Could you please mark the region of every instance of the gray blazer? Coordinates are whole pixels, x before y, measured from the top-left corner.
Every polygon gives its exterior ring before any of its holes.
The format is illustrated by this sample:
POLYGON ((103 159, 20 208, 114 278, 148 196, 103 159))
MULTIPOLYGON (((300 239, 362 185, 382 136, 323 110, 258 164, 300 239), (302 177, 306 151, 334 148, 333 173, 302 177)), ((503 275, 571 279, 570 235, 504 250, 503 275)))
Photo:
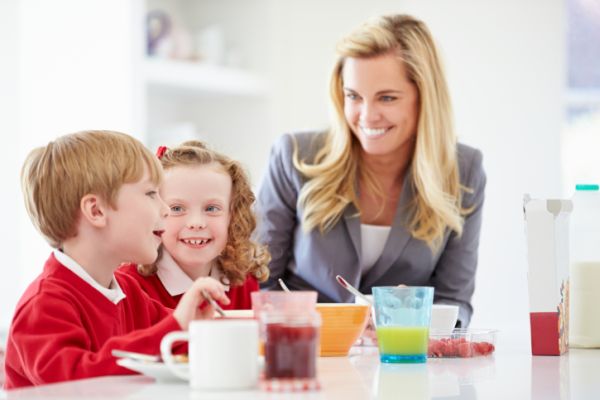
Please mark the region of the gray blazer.
POLYGON ((482 165, 482 155, 480 151, 462 144, 457 147, 461 183, 473 190, 463 194, 463 207, 475 206, 473 212, 466 217, 461 238, 451 231, 446 232, 440 252, 433 254, 424 241, 413 238, 406 228, 407 214, 403 211, 413 197, 413 192, 409 170, 405 179, 393 224, 382 254, 373 267, 362 276, 360 266, 361 254, 360 219, 353 204, 348 206, 339 222, 329 231, 323 235, 316 229, 307 234, 301 230, 302 210, 298 205, 298 197, 305 180, 293 165, 294 140, 298 146, 300 159, 311 161, 323 142, 324 135, 312 133, 301 133, 292 135, 287 134, 281 137, 272 148, 269 166, 260 188, 257 200, 258 223, 257 234, 259 242, 267 244, 272 256, 270 279, 262 287, 274 288, 278 278, 282 278, 292 290, 318 290, 320 302, 353 302, 353 296, 337 284, 335 277, 339 273, 363 293, 371 293, 372 286, 385 286, 403 284, 435 287, 435 302, 460 305, 459 322, 462 327, 468 326, 472 313, 471 298, 474 291, 479 239, 486 178, 482 165))

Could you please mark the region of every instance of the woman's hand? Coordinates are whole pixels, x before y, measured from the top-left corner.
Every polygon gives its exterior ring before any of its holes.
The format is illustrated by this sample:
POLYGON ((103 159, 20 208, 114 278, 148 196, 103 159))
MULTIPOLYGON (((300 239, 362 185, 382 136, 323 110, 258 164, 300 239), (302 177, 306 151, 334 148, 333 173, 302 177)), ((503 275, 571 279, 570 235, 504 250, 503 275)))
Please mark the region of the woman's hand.
MULTIPOLYGON (((365 346, 372 345, 377 346, 378 343, 377 338, 376 329, 374 321, 374 317, 372 309, 369 316, 369 320, 359 340, 361 345, 365 346)), ((407 285, 400 284, 396 287, 407 287, 407 285)))
POLYGON ((360 339, 361 345, 366 346, 372 345, 377 346, 378 342, 377 339, 376 330, 373 318, 373 314, 371 311, 369 318, 369 320, 362 334, 360 339))
POLYGON ((223 304, 229 304, 230 300, 225 293, 225 287, 221 283, 214 279, 209 277, 202 277, 197 279, 189 289, 185 293, 182 297, 178 305, 174 310, 173 315, 183 330, 187 330, 190 322, 196 319, 209 319, 213 317, 214 313, 214 309, 205 299, 202 293, 203 290, 215 300, 223 304), (204 302, 208 303, 202 308, 204 302))

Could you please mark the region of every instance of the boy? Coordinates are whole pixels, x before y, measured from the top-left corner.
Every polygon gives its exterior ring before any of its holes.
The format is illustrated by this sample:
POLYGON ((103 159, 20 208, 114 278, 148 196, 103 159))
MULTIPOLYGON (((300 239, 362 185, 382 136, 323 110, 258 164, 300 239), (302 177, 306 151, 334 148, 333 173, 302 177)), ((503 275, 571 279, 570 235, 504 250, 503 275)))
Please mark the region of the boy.
POLYGON ((33 150, 25 161, 22 172, 22 184, 27 210, 35 226, 55 249, 46 262, 43 272, 28 288, 18 303, 11 326, 6 354, 6 389, 95 376, 133 373, 116 364, 110 350, 119 349, 152 354, 159 353, 160 340, 168 332, 187 328, 191 319, 211 317, 213 312, 211 307, 198 308, 204 302, 201 293, 204 289, 216 300, 229 303, 221 284, 209 278, 199 279, 184 295, 177 308, 171 312, 147 296, 132 278, 114 273, 121 263, 149 264, 155 260, 168 209, 158 194, 158 186, 162 177, 160 164, 140 142, 124 134, 107 131, 85 131, 61 137, 44 147, 33 150))

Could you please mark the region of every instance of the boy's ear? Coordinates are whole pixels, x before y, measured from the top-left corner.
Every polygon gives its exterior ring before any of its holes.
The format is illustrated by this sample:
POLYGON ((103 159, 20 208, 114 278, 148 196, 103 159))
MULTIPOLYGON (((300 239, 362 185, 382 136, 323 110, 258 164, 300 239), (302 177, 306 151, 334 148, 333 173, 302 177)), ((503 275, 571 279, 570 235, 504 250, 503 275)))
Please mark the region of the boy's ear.
POLYGON ((81 199, 80 206, 80 210, 82 214, 82 218, 95 227, 100 228, 106 226, 107 218, 107 206, 106 202, 99 196, 95 194, 87 194, 81 199))

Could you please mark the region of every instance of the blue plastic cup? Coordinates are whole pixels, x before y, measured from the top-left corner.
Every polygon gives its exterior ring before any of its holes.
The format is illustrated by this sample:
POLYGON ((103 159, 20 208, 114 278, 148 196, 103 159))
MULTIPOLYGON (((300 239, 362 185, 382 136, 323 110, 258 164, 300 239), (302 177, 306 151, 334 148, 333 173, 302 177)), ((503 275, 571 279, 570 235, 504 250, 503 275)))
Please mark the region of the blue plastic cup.
POLYGON ((434 287, 374 287, 372 291, 374 296, 375 322, 381 363, 424 363, 427 359, 428 340, 434 291, 434 287))

